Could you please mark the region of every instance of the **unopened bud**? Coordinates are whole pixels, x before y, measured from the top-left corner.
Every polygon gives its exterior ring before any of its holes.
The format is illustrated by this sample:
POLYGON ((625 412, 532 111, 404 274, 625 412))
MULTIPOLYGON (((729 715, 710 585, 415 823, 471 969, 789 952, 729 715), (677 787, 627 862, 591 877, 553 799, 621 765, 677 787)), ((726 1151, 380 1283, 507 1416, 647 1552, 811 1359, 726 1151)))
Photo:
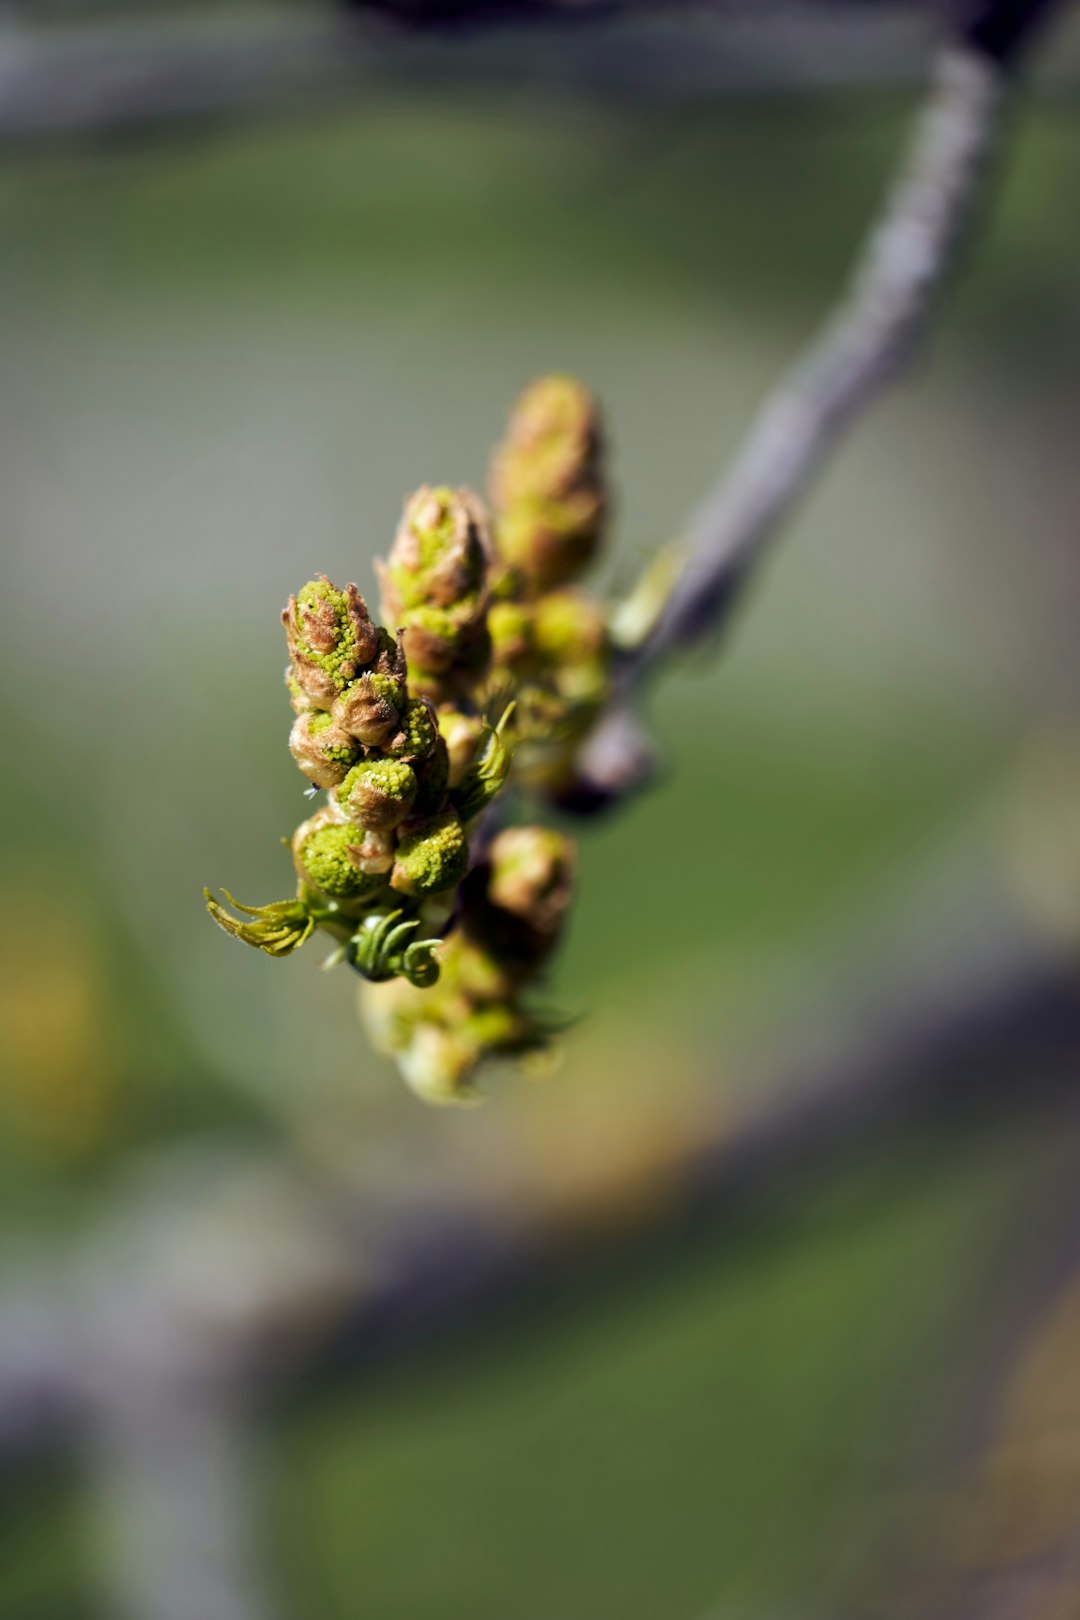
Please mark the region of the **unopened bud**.
POLYGON ((447 689, 447 683, 440 679, 459 666, 480 673, 489 655, 489 643, 483 611, 462 608, 448 609, 426 604, 402 612, 400 620, 410 668, 416 677, 414 684, 429 695, 438 695, 447 689))
POLYGON ((331 715, 320 709, 299 714, 291 730, 289 741, 290 750, 301 771, 320 788, 330 788, 340 783, 360 755, 360 748, 357 742, 335 723, 331 715))
POLYGON ((375 657, 379 649, 379 631, 369 615, 366 602, 354 584, 349 584, 342 593, 322 574, 306 585, 296 597, 291 597, 282 617, 296 681, 314 705, 326 709, 375 657))
POLYGON ((473 663, 486 657, 487 646, 484 621, 487 599, 487 577, 491 548, 486 515, 480 502, 470 491, 423 487, 408 499, 387 563, 377 563, 382 592, 383 615, 388 623, 402 627, 409 666, 418 673, 444 674, 459 662, 473 663))
POLYGON ((394 677, 366 671, 337 698, 331 711, 334 719, 343 732, 368 747, 379 747, 398 727, 403 696, 402 685, 394 677))
POLYGON ((557 931, 572 897, 576 870, 576 852, 572 841, 553 829, 537 826, 521 826, 504 829, 493 841, 488 852, 489 865, 488 897, 492 903, 522 919, 543 935, 552 935, 557 931))
MULTIPOLYGON (((451 609, 484 594, 490 551, 486 514, 478 498, 468 490, 423 486, 406 500, 403 515, 384 570, 384 587, 391 606, 403 611, 424 604, 451 609)), ((385 616, 393 624, 398 616, 392 611, 385 616)))
POLYGON ((531 606, 511 600, 500 600, 491 605, 488 615, 488 629, 491 640, 492 663, 502 668, 520 670, 528 661, 533 650, 533 614, 531 606))
POLYGON ((294 668, 291 664, 286 667, 285 674, 285 683, 293 710, 297 714, 311 711, 314 705, 300 684, 294 668))
POLYGON ((383 745, 385 752, 397 758, 402 758, 412 762, 426 758, 435 748, 439 733, 434 707, 427 698, 409 698, 400 717, 399 729, 383 745))
POLYGON ((591 395, 576 379, 559 374, 538 379, 521 396, 512 414, 506 439, 495 454, 491 477, 491 491, 497 517, 496 529, 499 554, 511 567, 519 569, 536 591, 545 590, 574 578, 591 562, 600 543, 607 504, 606 489, 601 470, 601 441, 597 411, 591 395))
POLYGON ((292 851, 297 872, 303 883, 336 900, 345 901, 361 899, 375 894, 384 886, 385 877, 364 870, 360 863, 359 835, 356 827, 337 818, 332 810, 324 809, 301 825, 293 836, 292 851))
POLYGON ((608 644, 606 613, 602 604, 595 598, 579 590, 565 589, 544 594, 535 603, 534 634, 537 653, 548 662, 564 665, 572 665, 588 661, 604 652, 608 644))
POLYGON ((436 1105, 469 1105, 479 1101, 468 1081, 482 1055, 473 1040, 462 1032, 429 1020, 420 1020, 414 1025, 407 1043, 394 1053, 402 1077, 413 1091, 425 1102, 436 1105))
POLYGON ((401 893, 416 896, 438 893, 455 887, 464 876, 468 865, 468 844, 460 819, 452 809, 447 809, 431 820, 402 832, 399 837, 395 862, 391 876, 391 885, 401 893))
POLYGON ((412 807, 417 791, 417 779, 412 769, 406 762, 388 758, 376 758, 363 761, 353 767, 335 791, 336 801, 350 818, 361 827, 375 830, 393 828, 405 819, 412 807))

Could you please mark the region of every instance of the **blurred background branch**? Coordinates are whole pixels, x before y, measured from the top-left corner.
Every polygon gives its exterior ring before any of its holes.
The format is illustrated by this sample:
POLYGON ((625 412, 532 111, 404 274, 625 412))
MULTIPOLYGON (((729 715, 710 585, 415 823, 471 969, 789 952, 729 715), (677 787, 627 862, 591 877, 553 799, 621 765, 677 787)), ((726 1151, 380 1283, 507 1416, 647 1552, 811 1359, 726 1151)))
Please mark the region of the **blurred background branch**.
MULTIPOLYGON (((316 1176, 301 1158, 199 1145, 134 1165, 66 1268, 0 1278, 0 1468, 11 1469, 44 1452, 77 1450, 97 1491, 112 1613, 136 1620, 251 1620, 276 1608, 265 1595, 251 1519, 257 1497, 253 1441, 259 1415, 324 1386, 328 1376, 361 1379, 411 1353, 437 1358, 456 1335, 513 1309, 545 1309, 545 1301, 667 1254, 715 1233, 737 1256, 749 1230, 779 1236, 811 1195, 862 1165, 932 1140, 947 1157, 1002 1123, 1017 1132, 1044 1115, 1069 1130, 1078 1120, 1075 1080, 1080 1049, 1080 979, 1038 917, 992 876, 985 825, 975 820, 910 883, 924 898, 878 947, 854 1019, 848 997, 796 1008, 735 1091, 763 1101, 695 1119, 692 1135, 653 1130, 647 1161, 635 1165, 636 1196, 618 1180, 591 1193, 586 1228, 548 1179, 478 1177, 471 1191, 391 1199, 316 1176), (955 928, 939 927, 942 886, 954 886, 955 928)), ((983 1405, 989 1405, 1030 1320, 1057 1298, 1080 1266, 1077 1154, 1071 1153, 1041 1221, 1027 1234, 1028 1256, 998 1309, 1010 1332, 980 1366, 983 1405)))
MULTIPOLYGON (((636 1339, 618 1303, 598 1329, 591 1430, 583 1428, 579 1366, 570 1359, 567 1440, 519 1493, 543 1564, 572 1519, 608 1582, 646 1519, 620 1518, 618 1473, 658 1480, 647 1521, 666 1502, 680 1523, 702 1521, 699 1562, 715 1587, 717 1497, 727 1476, 752 1501, 757 1462, 779 1444, 763 1422, 795 1438, 798 1495, 818 1494, 807 1459, 834 1456, 864 1429, 858 1370, 897 1404, 906 1377, 871 1348, 852 1373, 849 1346, 870 1341, 873 1316, 892 1342, 937 1308, 933 1268, 940 1251, 950 1305, 969 1283, 956 1230, 978 1224, 992 1270, 999 1256, 971 1168, 981 1142, 994 1180, 995 1126, 1020 1160, 1029 1133, 1039 1149, 1027 1163, 1036 1187, 998 1175, 996 1208, 1014 1246, 990 1278, 996 1334, 962 1363, 957 1406, 985 1420, 1034 1321, 1076 1282, 1076 1078, 1080 1065, 1076 940, 1015 902, 997 852, 973 861, 985 830, 975 816, 925 871, 911 858, 927 820, 983 768, 976 731, 936 632, 915 637, 897 681, 904 702, 886 711, 858 685, 881 663, 871 614, 868 648, 837 685, 858 690, 863 729, 853 744, 850 707, 833 724, 844 742, 825 764, 800 674, 803 642, 776 680, 785 726, 737 687, 725 713, 714 695, 695 712, 679 695, 685 770, 650 818, 614 827, 607 885, 590 865, 591 924, 561 995, 578 995, 581 960, 606 965, 596 1016, 577 1038, 573 1086, 547 1088, 550 1113, 529 1113, 528 1086, 463 1131, 440 1118, 422 1150, 399 1141, 429 1124, 400 1117, 316 973, 268 999, 263 979, 202 952, 201 917, 185 932, 211 841, 245 859, 281 781, 259 743, 264 715, 246 706, 263 632, 237 630, 237 593, 271 619, 301 544, 357 549, 354 472, 374 531, 383 497, 371 491, 381 466, 393 500, 421 457, 464 453, 460 380, 507 336, 499 254, 516 229, 524 244, 517 305, 551 307, 559 343, 601 305, 549 304, 551 278, 584 236, 535 192, 513 147, 503 192, 485 168, 470 210, 444 169, 422 191, 434 148, 448 138, 444 124, 388 179, 386 207, 349 212, 366 155, 383 157, 365 123, 354 145, 333 146, 341 171, 272 145, 236 232, 250 256, 211 310, 189 296, 227 259, 226 238, 253 172, 210 174, 207 211, 183 215, 185 192, 206 183, 170 151, 88 184, 83 155, 33 172, 51 183, 28 201, 14 190, 4 528, 24 548, 33 607, 11 632, 10 669, 37 668, 42 617, 70 658, 43 671, 10 750, 15 791, 5 847, 26 884, 8 888, 15 944, 3 981, 26 1075, 3 1102, 49 1130, 95 1130, 95 1106, 121 1141, 86 1203, 53 1212, 77 1177, 44 1172, 31 1254, 3 1255, 0 1444, 11 1495, 22 1499, 44 1458, 74 1454, 101 1515, 98 1574, 108 1611, 127 1620, 250 1620, 278 1608, 261 1533, 268 1413, 284 1418, 337 1383, 374 1387, 413 1357, 421 1367, 416 1435, 405 1435, 417 1463, 385 1468, 382 1408, 350 1422, 333 1406, 339 1491, 324 1510, 319 1481, 301 1468, 289 1503, 347 1549, 396 1525, 415 1565, 421 1541, 439 1597, 451 1589, 468 1613, 567 1613, 582 1569, 569 1565, 561 1603, 528 1592, 517 1552, 536 1550, 517 1519, 519 1544, 477 1506, 461 1468, 482 1446, 468 1409, 464 1450, 437 1435, 429 1402, 457 1342, 535 1306, 530 1346, 544 1343, 568 1292, 596 1298, 654 1260, 669 1280, 699 1240, 717 1245, 723 1269, 703 1274, 686 1341, 665 1357, 670 1295, 644 1304, 659 1339, 636 1339), (872 1229, 862 1283, 842 1292, 835 1252, 883 1217, 850 1192, 852 1180, 891 1154, 909 1164, 920 1233, 908 1246, 872 1229), (825 963, 816 944, 836 924, 837 886, 863 887, 877 859, 921 897, 909 933, 865 935, 825 963), (774 927, 819 974, 818 994, 765 995, 753 1056, 733 1062, 715 1007, 741 1003, 774 927), (797 1245, 815 1200, 849 1199, 820 1269, 773 1282, 768 1258, 797 1245), (710 1339, 706 1313, 752 1273, 751 1293, 767 1300, 742 1359, 717 1371, 734 1337, 727 1317, 710 1339), (475 305, 432 273, 430 219, 451 260, 460 213, 465 237, 495 219, 496 237, 465 248, 463 281, 475 305), (130 1096, 92 1093, 95 1072, 110 1078, 128 1063, 142 1107, 162 1108, 169 1147, 131 1127, 130 1096), (327 313, 327 281, 306 281, 289 248, 319 234, 321 203, 342 306, 327 313), (165 236, 171 343, 145 318, 159 235, 179 215, 177 236, 165 236), (590 1448, 614 1458, 612 1430, 645 1424, 627 1471, 612 1462, 583 1513, 590 1448), (260 258, 282 270, 285 298, 252 318, 260 258), (77 814, 55 792, 55 760, 81 748, 77 814), (384 354, 385 286, 400 287, 403 265, 423 291, 404 299, 384 354), (454 1563, 457 1510, 478 1527, 475 1575, 454 1563), (380 267, 386 284, 360 276, 395 227, 421 221, 380 267), (229 1105, 203 1103, 204 1069, 220 1064, 229 1105), (508 1547, 512 1596, 482 1584, 508 1547), (765 1346, 777 1354, 756 1409, 751 1386, 765 1346), (352 1488, 356 1458, 376 1457, 366 1497, 352 1488), (88 891, 81 933, 78 880, 95 861, 100 891, 88 891), (694 1473, 693 1452, 719 1457, 723 1478, 694 1473), (691 985, 702 1054, 683 1028, 691 985), (370 386, 369 416, 340 382, 370 386), (674 1431, 674 1461, 656 1460, 657 1439, 674 1431), (647 1027, 665 994, 672 1009, 658 1034, 647 1027), (647 1101, 635 1101, 635 1066, 649 1070, 647 1101), (817 1333, 837 1381, 812 1364, 817 1333), (620 1353, 648 1369, 638 1382, 620 1370, 620 1353), (614 1497, 612 1540, 604 1541, 603 1502, 614 1497), (750 1411, 745 1446, 729 1427, 750 1411), (291 496, 282 469, 305 468, 291 496), (340 489, 342 509, 330 516, 326 491, 340 489), (682 1072, 701 1065, 700 1097, 682 1072)), ((922 79, 935 8, 920 5, 582 6, 571 28, 529 6, 529 32, 487 6, 467 28, 462 6, 410 5, 398 19, 314 8, 74 26, 10 7, 0 48, 0 134, 11 154, 113 140, 145 156, 144 138, 373 98, 390 85, 535 89, 548 135, 554 92, 706 105, 721 93, 906 85, 922 79)), ((879 382, 923 313, 972 209, 1002 101, 994 74, 957 72, 951 56, 937 80, 920 155, 898 200, 923 255, 898 254, 895 232, 872 250, 870 282, 845 306, 867 348, 843 349, 839 403, 826 367, 830 429, 879 382)), ((701 331, 724 345, 729 411, 738 420, 745 305, 727 328, 694 327, 657 385, 656 359, 682 340, 668 313, 686 293, 667 268, 656 347, 640 345, 639 320, 619 306, 601 392, 613 382, 621 420, 649 388, 635 504, 666 477, 657 513, 688 485, 677 459, 698 421, 712 421, 716 356, 701 331), (700 397, 687 388, 692 351, 704 350, 700 397)), ((851 146, 852 129, 830 130, 813 167, 798 164, 798 127, 778 131, 781 181, 762 212, 786 214, 817 178, 787 240, 829 235, 832 175, 851 146)), ((903 489, 902 537, 939 503, 932 462, 870 463, 870 518, 903 489), (909 468, 931 466, 931 493, 913 512, 909 468)), ((680 635, 724 616, 744 575, 724 551, 716 580, 682 612, 680 635)), ((755 558, 775 515, 786 511, 820 443, 811 436, 741 542, 755 558)), ((717 153, 736 168, 748 149, 726 131, 674 208, 689 214, 712 197, 717 153)), ((873 551, 859 522, 825 592, 851 591, 851 556, 887 573, 894 527, 873 551)), ((646 244, 635 212, 602 261, 603 299, 646 244)), ((698 1601, 600 1589, 619 1612, 703 1614, 698 1601)), ((551 1398, 534 1367, 495 1406, 493 1428, 551 1398)), ((1075 924, 1076 866, 1055 850, 1044 888, 1075 924)), ((777 1555, 776 1481, 766 1472, 754 1529, 777 1555)), ((365 1580, 326 1605, 306 1588, 294 1611, 352 1615, 365 1580)), ((717 307, 714 238, 700 242, 701 301, 717 307)), ((634 719, 605 734, 617 765, 633 758, 634 719)), ((933 585, 916 580, 919 629, 947 565, 935 555, 933 585)), ((695 1547, 664 1529, 675 1584, 695 1547)), ((514 1502, 504 1454, 493 1452, 495 1503, 514 1502)), ((432 1603, 384 1597, 371 1613, 431 1613, 432 1603)), ((64 1612, 73 1604, 9 1600, 13 1617, 64 1612)), ((929 437, 964 416, 955 398, 929 417, 929 437)), ((929 535, 931 547, 967 527, 950 508, 929 535)), ((1008 682, 994 664, 987 707, 997 721, 1008 682)), ((1052 176, 1038 217, 1067 218, 1052 176)), ((566 149, 575 184, 594 126, 566 149)), ((1070 262, 1051 229, 1037 267, 1070 262)), ((481 1367, 478 1384, 497 1384, 504 1346, 481 1367)), ((46 1521, 45 1581, 62 1560, 46 1521)), ((1041 853, 1048 841, 1037 814, 1027 840, 1041 853)), ((723 224, 734 237, 746 225, 737 205, 723 224)), ((834 620, 809 645, 832 650, 834 620)), ((678 235, 665 244, 672 262, 687 257, 678 235)))
MULTIPOLYGON (((126 137, 268 117, 409 85, 454 86, 694 103, 717 97, 909 85, 920 78, 941 18, 936 0, 759 0, 752 6, 721 2, 659 5, 647 0, 562 0, 533 4, 430 4, 425 0, 385 0, 384 4, 209 10, 187 15, 72 23, 55 17, 46 25, 15 10, 0 20, 0 140, 19 144, 126 137)), ((1060 70, 1071 84, 1072 65, 1065 59, 1060 70)))

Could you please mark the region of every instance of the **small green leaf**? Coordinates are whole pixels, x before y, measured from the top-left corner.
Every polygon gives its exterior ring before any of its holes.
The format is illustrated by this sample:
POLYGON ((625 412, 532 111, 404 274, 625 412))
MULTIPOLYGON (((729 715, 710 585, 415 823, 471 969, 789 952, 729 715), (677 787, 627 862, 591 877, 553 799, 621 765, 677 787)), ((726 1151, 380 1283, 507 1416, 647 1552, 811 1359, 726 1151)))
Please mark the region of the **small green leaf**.
POLYGON ((411 938, 420 925, 419 918, 406 918, 402 908, 366 916, 349 945, 348 959, 356 970, 372 982, 381 982, 402 975, 419 988, 431 987, 439 977, 440 965, 434 951, 443 942, 437 938, 418 940, 411 938))
POLYGON ((237 902, 226 889, 222 891, 231 908, 251 918, 250 922, 231 915, 209 889, 203 890, 208 911, 213 919, 225 932, 275 957, 286 957, 306 941, 314 929, 315 921, 303 900, 296 898, 271 903, 258 907, 250 907, 237 902))

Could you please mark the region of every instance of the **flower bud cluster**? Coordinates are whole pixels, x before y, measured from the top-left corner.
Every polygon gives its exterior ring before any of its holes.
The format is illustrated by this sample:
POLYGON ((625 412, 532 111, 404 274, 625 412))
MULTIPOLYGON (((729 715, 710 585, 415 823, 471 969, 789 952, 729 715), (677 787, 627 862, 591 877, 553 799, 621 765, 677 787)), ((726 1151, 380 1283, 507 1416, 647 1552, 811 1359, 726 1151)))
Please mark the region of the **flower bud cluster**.
POLYGON ((295 898, 252 909, 230 901, 239 918, 208 894, 210 912, 225 930, 273 955, 287 955, 319 928, 336 940, 336 955, 363 975, 367 1022, 416 1090, 434 1101, 466 1098, 477 1066, 489 1055, 527 1052, 546 1043, 553 1026, 531 1009, 530 996, 557 943, 573 888, 574 850, 567 839, 542 827, 513 827, 475 840, 487 850, 470 865, 469 834, 508 781, 512 759, 521 784, 553 791, 608 690, 612 645, 606 609, 577 583, 599 547, 608 506, 596 409, 589 393, 571 377, 551 376, 534 383, 519 400, 491 470, 492 513, 468 490, 424 486, 409 497, 386 561, 377 564, 383 624, 376 622, 356 585, 339 589, 321 574, 290 599, 282 615, 289 657, 286 683, 295 715, 288 743, 297 767, 325 800, 294 832, 290 845, 298 883, 295 898))
POLYGON ((579 578, 594 560, 602 540, 609 506, 603 467, 603 446, 597 409, 589 392, 572 376, 554 375, 538 379, 520 397, 511 415, 506 437, 493 456, 490 483, 497 568, 488 620, 494 681, 508 680, 515 693, 521 753, 518 773, 535 787, 556 793, 570 773, 575 749, 595 719, 609 687, 612 652, 606 605, 580 588, 579 578))
POLYGON ((601 542, 607 504, 606 486, 601 467, 602 447, 597 410, 589 392, 573 377, 555 374, 538 379, 518 398, 505 439, 494 455, 490 483, 492 502, 499 516, 498 533, 500 551, 508 564, 522 574, 531 595, 551 590, 578 578, 594 559, 601 542))
POLYGON ((385 620, 401 626, 414 689, 442 703, 468 695, 489 662, 487 615, 492 552, 487 515, 478 499, 468 491, 422 487, 408 500, 388 559, 377 564, 385 620))
POLYGON ((432 702, 424 696, 411 694, 403 631, 394 636, 371 622, 364 600, 352 584, 342 594, 322 576, 289 601, 283 616, 291 661, 286 680, 298 713, 290 734, 290 749, 299 767, 315 786, 328 790, 328 804, 295 830, 291 846, 298 879, 317 905, 334 904, 338 918, 358 917, 376 903, 399 904, 398 895, 412 900, 454 891, 468 867, 468 848, 463 824, 449 797, 449 755, 432 702))
POLYGON ((492 1055, 522 1055, 546 1048, 557 1026, 533 1007, 531 992, 556 947, 573 893, 576 859, 573 843, 561 833, 539 826, 510 827, 495 837, 485 859, 474 867, 463 886, 457 927, 442 949, 442 972, 435 988, 422 992, 403 979, 364 987, 362 1014, 374 1045, 395 1058, 407 1083, 428 1102, 455 1103, 474 1099, 473 1080, 480 1063, 492 1055))

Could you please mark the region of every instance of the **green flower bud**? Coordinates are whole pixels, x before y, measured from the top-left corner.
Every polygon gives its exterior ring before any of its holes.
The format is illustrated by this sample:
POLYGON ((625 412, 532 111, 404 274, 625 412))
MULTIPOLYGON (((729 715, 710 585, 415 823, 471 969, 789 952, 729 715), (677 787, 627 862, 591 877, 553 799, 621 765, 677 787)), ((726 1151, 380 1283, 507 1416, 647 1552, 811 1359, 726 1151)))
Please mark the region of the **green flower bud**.
POLYGON ((400 687, 400 695, 397 701, 399 711, 404 705, 407 693, 408 666, 403 638, 400 631, 393 635, 386 627, 380 626, 378 632, 378 650, 373 666, 374 671, 380 675, 392 678, 400 687))
POLYGON ((394 757, 414 761, 426 758, 435 748, 439 733, 434 707, 427 698, 409 698, 400 717, 400 729, 383 744, 384 751, 394 757))
POLYGON ((487 891, 489 900, 496 906, 521 918, 540 934, 553 937, 557 932, 572 897, 576 872, 576 852, 572 841, 553 829, 537 826, 520 826, 505 829, 493 840, 488 853, 490 872, 487 891))
POLYGON ((601 442, 597 409, 588 391, 571 376, 552 375, 535 381, 520 398, 511 417, 507 438, 496 453, 491 474, 491 493, 497 516, 498 552, 510 566, 520 570, 535 590, 545 590, 575 577, 592 561, 600 541, 606 512, 606 487, 600 470, 601 442))
POLYGON ((533 649, 533 615, 531 606, 511 600, 502 600, 491 604, 487 620, 492 650, 492 662, 497 666, 518 670, 527 664, 533 649))
POLYGON ((330 708, 336 698, 376 656, 379 648, 379 632, 356 585, 350 583, 342 593, 321 574, 290 599, 282 617, 296 681, 315 707, 330 708))
POLYGON ((445 706, 438 711, 438 722, 440 733, 447 745, 449 760, 449 784, 451 788, 457 787, 473 763, 486 728, 483 720, 478 716, 465 714, 454 708, 445 706))
POLYGON ((477 497, 467 490, 423 486, 406 501, 402 518, 383 572, 384 595, 390 610, 383 615, 389 623, 398 623, 402 613, 426 605, 448 609, 479 602, 485 595, 487 570, 491 552, 486 514, 477 497))
POLYGON ((324 711, 314 710, 299 714, 291 730, 289 741, 290 750, 301 771, 320 788, 330 788, 341 782, 360 754, 359 744, 333 721, 332 716, 324 711))
POLYGON ((378 747, 398 728, 401 705, 404 699, 403 684, 394 676, 369 671, 361 675, 335 701, 331 712, 335 721, 343 732, 368 747, 378 747))
POLYGON ((323 810, 302 824, 295 833, 292 842, 294 863, 301 881, 335 900, 350 901, 373 896, 385 886, 385 877, 364 871, 360 865, 357 829, 349 822, 339 821, 331 810, 323 810))
POLYGON ((479 1099, 468 1082, 482 1055, 473 1038, 461 1031, 446 1027, 423 1019, 415 1024, 409 1042, 394 1054, 403 1079, 422 1100, 433 1105, 474 1105, 479 1099))
POLYGON ((363 761, 352 768, 335 792, 337 802, 351 819, 362 827, 378 830, 395 827, 410 813, 417 790, 417 779, 412 769, 406 762, 388 758, 376 758, 363 761))
POLYGON ((402 833, 399 837, 396 857, 391 876, 391 885, 400 892, 409 895, 424 895, 454 888, 464 876, 468 865, 468 844, 461 822, 454 810, 448 809, 431 820, 402 833))
POLYGON ((534 592, 541 592, 574 579, 588 568, 599 549, 605 508, 604 497, 597 491, 585 488, 554 500, 521 500, 509 509, 500 520, 498 531, 500 550, 523 572, 534 592))
POLYGON ((401 524, 386 564, 376 563, 381 585, 384 619, 401 627, 410 671, 417 675, 443 676, 457 664, 480 669, 489 654, 485 621, 488 565, 491 551, 486 515, 477 498, 465 490, 423 488, 407 500, 401 524))
POLYGON ((425 694, 442 693, 447 684, 442 678, 457 668, 477 674, 483 670, 490 653, 490 643, 484 616, 462 608, 446 609, 432 605, 424 605, 403 612, 401 616, 402 633, 410 671, 410 680, 414 690, 430 688, 425 694))
POLYGON ((299 714, 311 711, 315 707, 299 683, 294 667, 290 664, 285 669, 285 684, 289 694, 291 705, 295 713, 299 714))
POLYGON ((547 661, 558 664, 571 665, 591 660, 606 650, 608 643, 606 612, 601 602, 579 590, 565 589, 540 596, 535 605, 534 633, 537 652, 547 661))

